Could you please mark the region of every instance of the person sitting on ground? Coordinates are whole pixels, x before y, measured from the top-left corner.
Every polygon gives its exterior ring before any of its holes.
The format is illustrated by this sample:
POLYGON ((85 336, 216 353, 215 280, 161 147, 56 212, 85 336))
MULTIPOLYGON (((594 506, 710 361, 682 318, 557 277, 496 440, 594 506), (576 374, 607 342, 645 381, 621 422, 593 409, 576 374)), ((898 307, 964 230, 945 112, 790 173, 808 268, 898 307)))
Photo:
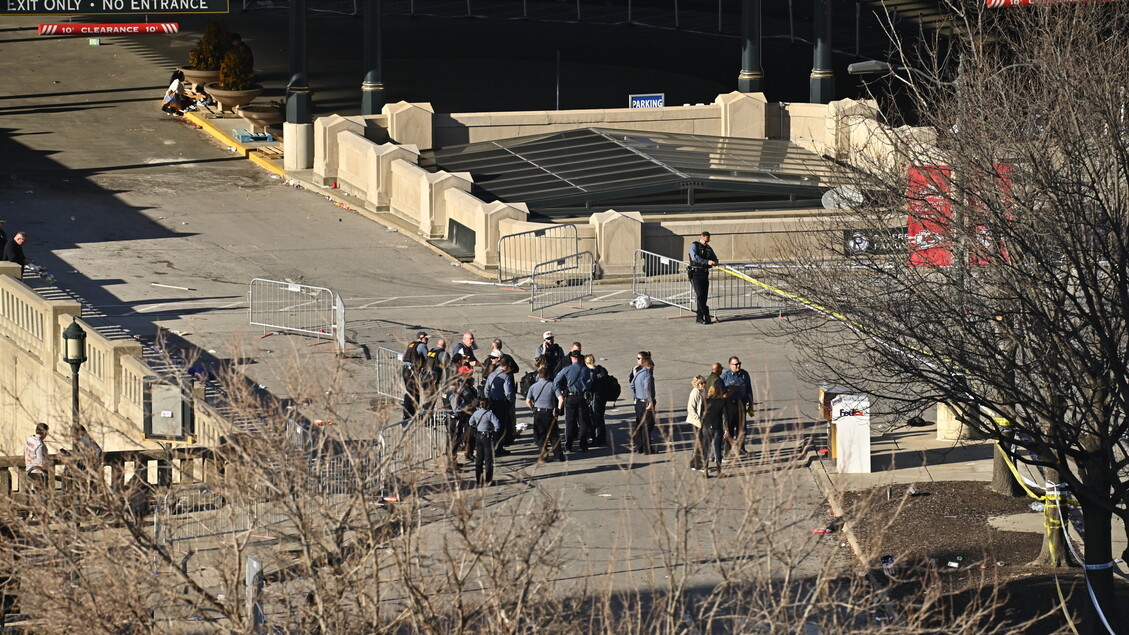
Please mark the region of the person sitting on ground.
POLYGON ((162 110, 167 113, 180 116, 192 101, 187 97, 183 71, 175 70, 170 77, 170 83, 166 91, 163 101, 162 110))

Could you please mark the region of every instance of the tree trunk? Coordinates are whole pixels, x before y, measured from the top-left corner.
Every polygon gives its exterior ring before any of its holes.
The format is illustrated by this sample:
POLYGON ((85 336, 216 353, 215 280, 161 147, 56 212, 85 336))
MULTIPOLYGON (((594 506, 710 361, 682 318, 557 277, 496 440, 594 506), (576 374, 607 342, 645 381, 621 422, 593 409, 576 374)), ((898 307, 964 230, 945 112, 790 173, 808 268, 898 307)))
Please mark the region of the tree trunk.
MULTIPOLYGON (((1081 633, 1103 634, 1109 632, 1118 633, 1129 633, 1129 625, 1124 624, 1119 618, 1112 567, 1108 567, 1090 570, 1086 572, 1088 580, 1097 601, 1097 609, 1086 593, 1082 589, 1075 597, 1084 598, 1085 606, 1081 633), (1112 629, 1107 631, 1106 624, 1112 629)), ((1098 505, 1083 503, 1083 515, 1085 530, 1085 564, 1090 565, 1108 565, 1113 561, 1112 546, 1112 514, 1098 505)))
POLYGON ((994 454, 993 475, 991 486, 992 491, 1002 495, 1016 497, 1024 495, 1022 487, 1008 465, 1008 457, 1005 447, 1009 447, 1010 432, 1005 432, 1005 437, 996 446, 994 454))
MULTIPOLYGON (((1047 528, 1039 556, 1031 564, 1036 565, 1056 567, 1066 566, 1071 562, 1066 553, 1066 546, 1062 528, 1059 524, 1058 500, 1046 500, 1044 510, 1044 521, 1047 528)), ((1054 484, 1059 482, 1059 472, 1052 468, 1044 468, 1045 479, 1048 484, 1054 484)))

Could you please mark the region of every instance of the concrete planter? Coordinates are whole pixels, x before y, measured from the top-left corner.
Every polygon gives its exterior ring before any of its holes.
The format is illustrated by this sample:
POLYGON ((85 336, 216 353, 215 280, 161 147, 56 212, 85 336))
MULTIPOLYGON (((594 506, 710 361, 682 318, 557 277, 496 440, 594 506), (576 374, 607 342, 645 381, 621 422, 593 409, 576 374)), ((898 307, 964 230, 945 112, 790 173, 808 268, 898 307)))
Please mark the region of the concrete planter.
POLYGON ((220 105, 222 111, 233 111, 236 107, 245 106, 253 101, 263 90, 262 86, 258 85, 251 89, 239 91, 229 91, 220 89, 217 83, 209 83, 205 85, 207 93, 213 97, 220 105))
POLYGON ((185 81, 196 86, 203 85, 207 83, 217 81, 219 77, 219 70, 202 70, 190 65, 177 67, 185 75, 185 81))

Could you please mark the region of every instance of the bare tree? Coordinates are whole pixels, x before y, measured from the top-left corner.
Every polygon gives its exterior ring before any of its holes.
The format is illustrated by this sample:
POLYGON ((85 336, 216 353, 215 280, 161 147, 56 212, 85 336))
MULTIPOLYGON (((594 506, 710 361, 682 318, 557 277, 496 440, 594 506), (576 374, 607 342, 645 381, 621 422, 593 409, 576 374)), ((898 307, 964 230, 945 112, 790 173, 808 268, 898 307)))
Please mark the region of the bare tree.
MULTIPOLYGON (((1049 511, 1072 496, 1080 502, 1084 518, 1086 574, 1101 612, 1112 628, 1123 628, 1113 581, 1112 516, 1129 521, 1126 440, 1129 398, 1129 118, 1125 69, 1129 67, 1129 15, 1121 2, 984 10, 981 2, 952 3, 954 38, 924 50, 903 49, 891 72, 918 105, 916 117, 932 134, 907 134, 907 130, 872 126, 872 146, 890 149, 879 154, 860 152, 842 177, 860 191, 846 224, 870 232, 907 229, 907 246, 886 254, 843 251, 851 267, 832 267, 809 258, 784 276, 786 288, 816 301, 824 312, 807 314, 792 323, 811 376, 870 392, 892 413, 910 414, 935 401, 956 405, 963 424, 1024 451, 1011 456, 1044 469, 1049 511)), ((1044 557, 1059 564, 1067 557, 1060 542, 1052 542, 1044 557)), ((1099 616, 1090 615, 1089 632, 1105 631, 1099 616)))

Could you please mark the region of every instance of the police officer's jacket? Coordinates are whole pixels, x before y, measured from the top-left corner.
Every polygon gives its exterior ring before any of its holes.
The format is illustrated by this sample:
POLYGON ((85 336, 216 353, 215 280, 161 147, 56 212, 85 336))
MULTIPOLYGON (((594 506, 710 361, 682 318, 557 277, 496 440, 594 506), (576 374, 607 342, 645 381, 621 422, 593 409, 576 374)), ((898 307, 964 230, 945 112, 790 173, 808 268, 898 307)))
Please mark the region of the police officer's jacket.
POLYGON ((592 374, 590 369, 582 363, 574 362, 559 373, 556 377, 554 384, 558 390, 572 394, 579 394, 590 391, 592 387, 592 374))
POLYGON ((699 241, 695 241, 691 243, 689 251, 689 259, 691 268, 705 268, 709 266, 709 261, 718 261, 716 254, 708 244, 704 244, 699 241))
POLYGON ((492 400, 502 401, 500 400, 512 401, 515 394, 513 377, 509 374, 499 365, 487 378, 485 388, 486 397, 492 400))
POLYGON ((496 416, 489 409, 480 408, 472 414, 469 424, 475 430, 479 432, 495 432, 501 429, 500 424, 496 416))
POLYGON ((528 399, 532 402, 534 408, 544 409, 548 409, 556 407, 558 393, 553 384, 548 379, 539 378, 530 388, 527 395, 528 399))

